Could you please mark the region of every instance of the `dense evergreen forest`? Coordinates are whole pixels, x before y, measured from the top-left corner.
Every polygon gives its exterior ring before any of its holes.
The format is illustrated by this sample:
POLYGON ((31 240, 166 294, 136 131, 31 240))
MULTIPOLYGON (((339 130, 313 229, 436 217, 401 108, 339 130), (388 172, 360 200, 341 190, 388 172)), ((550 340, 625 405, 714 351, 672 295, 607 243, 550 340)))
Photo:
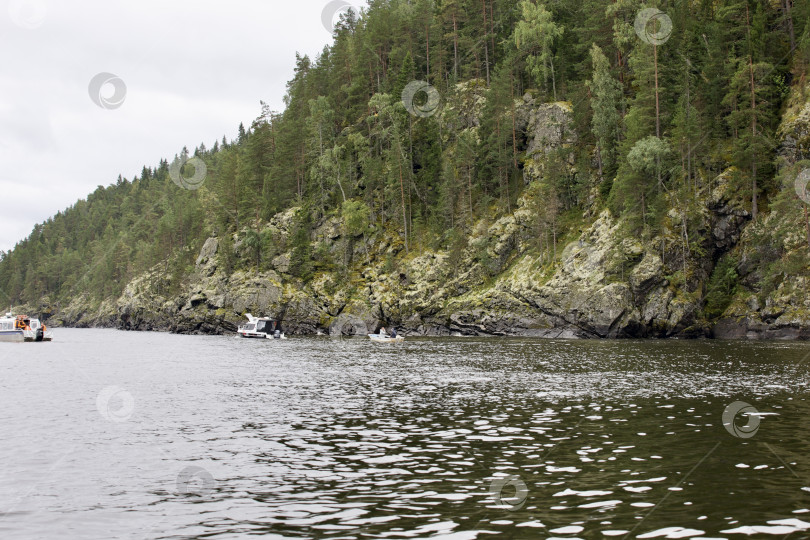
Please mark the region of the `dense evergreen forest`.
MULTIPOLYGON (((793 89, 803 89, 810 59, 810 3, 805 1, 695 0, 644 2, 633 0, 373 0, 359 13, 345 12, 335 29, 333 41, 315 58, 297 57, 294 77, 288 82, 284 111, 272 111, 262 102, 259 116, 232 139, 187 149, 130 179, 120 177, 42 224, 0 260, 0 286, 6 304, 66 301, 79 294, 99 299, 118 296, 132 279, 150 269, 161 268, 163 295, 181 290, 207 237, 219 237, 221 265, 227 271, 268 269, 274 256, 290 252, 289 274, 305 284, 320 272, 350 273, 353 248, 338 253, 312 232, 327 217, 340 217, 347 235, 359 238, 382 230, 401 245, 400 258, 428 250, 466 250, 478 220, 512 213, 522 198, 534 201, 535 250, 550 269, 559 263, 562 242, 573 240, 604 208, 622 220, 624 235, 661 243, 673 272, 689 273, 688 261, 707 256, 702 238, 706 233, 701 212, 718 176, 723 173, 755 223, 781 208, 796 215, 796 233, 802 235, 806 217, 791 185, 803 162, 783 162, 776 134, 793 89), (563 102, 572 117, 572 142, 545 155, 541 164, 529 152, 525 122, 519 122, 517 109, 527 93, 538 103, 563 102), (280 212, 295 208, 291 235, 282 239, 264 226, 280 212), (525 171, 532 166, 543 169, 531 182, 525 171)), ((729 262, 712 279, 730 290, 736 269, 729 262)))

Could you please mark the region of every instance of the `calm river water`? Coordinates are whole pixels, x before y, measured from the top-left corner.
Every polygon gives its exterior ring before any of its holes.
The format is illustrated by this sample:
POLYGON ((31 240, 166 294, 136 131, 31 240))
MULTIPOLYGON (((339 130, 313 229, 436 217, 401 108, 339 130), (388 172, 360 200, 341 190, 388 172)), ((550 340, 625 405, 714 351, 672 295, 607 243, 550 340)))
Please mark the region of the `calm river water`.
POLYGON ((251 535, 279 538, 810 538, 810 344, 691 341, 575 341, 515 339, 410 338, 401 344, 375 344, 363 339, 295 338, 281 341, 57 328, 52 344, 0 344, 0 539, 49 538, 234 538, 251 535))

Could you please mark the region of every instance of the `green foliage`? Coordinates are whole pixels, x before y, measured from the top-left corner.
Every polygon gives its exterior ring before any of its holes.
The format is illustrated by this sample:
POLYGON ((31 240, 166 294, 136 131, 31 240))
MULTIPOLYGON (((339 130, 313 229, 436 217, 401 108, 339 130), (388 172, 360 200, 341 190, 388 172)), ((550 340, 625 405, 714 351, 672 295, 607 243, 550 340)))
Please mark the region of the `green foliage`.
POLYGON ((514 33, 516 47, 520 50, 526 51, 528 70, 537 83, 544 86, 548 79, 552 79, 553 98, 556 102, 556 78, 554 64, 555 48, 554 50, 555 41, 563 35, 563 28, 558 24, 554 22, 552 13, 547 10, 543 2, 535 2, 528 0, 522 0, 519 5, 522 13, 522 19, 518 23, 514 33))
POLYGON ((601 48, 594 43, 591 50, 591 56, 593 67, 593 79, 587 83, 592 94, 591 105, 593 112, 592 126, 593 134, 598 144, 598 158, 600 162, 600 173, 609 175, 613 170, 615 148, 619 135, 620 125, 619 108, 622 90, 620 83, 614 79, 610 72, 610 65, 601 48))
POLYGON ((637 173, 651 175, 655 174, 658 167, 660 167, 661 161, 669 155, 670 151, 669 145, 664 141, 655 136, 650 136, 636 142, 630 151, 627 156, 627 161, 631 169, 637 173))
POLYGON ((736 269, 738 265, 738 261, 730 256, 726 256, 718 262, 709 281, 708 288, 705 298, 704 313, 709 321, 720 317, 729 305, 736 291, 739 277, 736 269))
POLYGON ((236 261, 234 251, 234 245, 232 237, 230 234, 223 234, 219 241, 217 253, 218 263, 219 268, 222 269, 226 276, 230 276, 234 272, 236 261))
POLYGON ((312 277, 313 273, 312 247, 310 235, 311 225, 311 216, 309 210, 303 208, 299 208, 296 213, 293 222, 290 241, 291 252, 289 269, 291 274, 308 282, 312 277))
POLYGON ((364 202, 356 200, 348 200, 343 203, 341 211, 343 222, 344 231, 348 236, 355 237, 361 235, 368 229, 370 212, 368 207, 364 202))
POLYGON ((257 271, 261 260, 262 242, 259 233, 253 230, 248 230, 243 241, 243 245, 250 255, 255 258, 255 267, 257 271))

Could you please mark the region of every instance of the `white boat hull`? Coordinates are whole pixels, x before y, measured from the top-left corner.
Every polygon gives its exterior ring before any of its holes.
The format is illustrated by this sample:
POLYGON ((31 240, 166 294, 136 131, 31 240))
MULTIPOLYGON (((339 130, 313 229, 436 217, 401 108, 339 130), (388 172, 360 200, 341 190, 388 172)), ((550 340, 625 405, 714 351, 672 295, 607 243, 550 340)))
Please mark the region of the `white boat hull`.
POLYGON ((244 338, 272 339, 288 339, 282 334, 279 338, 275 338, 273 335, 264 333, 250 332, 239 332, 239 335, 244 338))
POLYGON ((263 339, 267 337, 267 334, 263 333, 249 332, 239 332, 240 336, 244 338, 258 338, 263 339))
POLYGON ((25 341, 25 336, 23 330, 13 330, 9 331, 0 331, 0 342, 17 342, 21 343, 25 341))
POLYGON ((387 335, 373 334, 368 334, 368 336, 372 341, 377 342, 386 342, 384 343, 393 342, 399 342, 404 341, 404 337, 398 335, 397 337, 393 338, 387 335))
MULTIPOLYGON (((36 332, 31 330, 24 330, 24 342, 37 342, 36 336, 36 332)), ((45 331, 40 341, 52 341, 52 331, 45 331)))

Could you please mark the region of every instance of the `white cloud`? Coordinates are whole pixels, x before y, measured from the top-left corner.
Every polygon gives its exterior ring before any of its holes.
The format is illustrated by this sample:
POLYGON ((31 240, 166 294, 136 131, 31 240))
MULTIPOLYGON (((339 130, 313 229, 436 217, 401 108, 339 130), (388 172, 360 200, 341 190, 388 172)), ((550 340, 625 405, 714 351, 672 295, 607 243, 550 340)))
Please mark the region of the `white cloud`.
POLYGON ((113 183, 119 174, 131 179, 144 165, 153 166, 162 158, 170 158, 184 146, 193 148, 203 142, 209 146, 224 135, 232 139, 240 122, 247 126, 259 113, 259 99, 268 103, 273 110, 282 110, 286 82, 292 77, 296 51, 315 57, 331 39, 320 19, 328 0, 299 0, 292 2, 251 0, 211 1, 171 0, 79 0, 70 3, 53 0, 3 0, 0 16, 0 184, 0 250, 7 250, 30 233, 33 226, 88 195, 98 186, 113 183), (100 72, 114 73, 126 83, 126 99, 119 108, 107 110, 94 104, 88 92, 89 81, 100 72))

